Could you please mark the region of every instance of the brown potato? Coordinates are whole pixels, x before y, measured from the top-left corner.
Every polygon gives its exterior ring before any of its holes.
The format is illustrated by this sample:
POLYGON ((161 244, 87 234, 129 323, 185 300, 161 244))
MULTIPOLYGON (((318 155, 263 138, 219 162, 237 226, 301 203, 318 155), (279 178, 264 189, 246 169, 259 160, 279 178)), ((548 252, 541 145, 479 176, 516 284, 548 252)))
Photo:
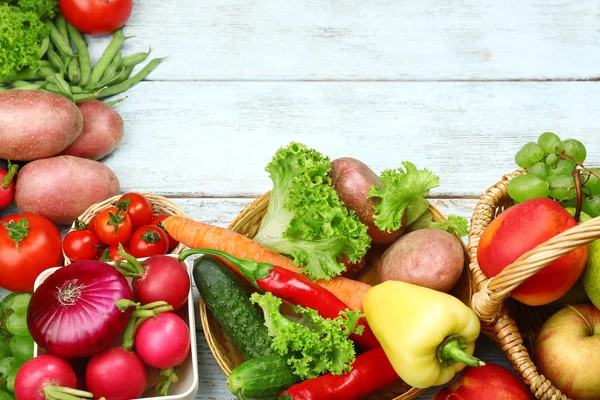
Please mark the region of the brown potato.
POLYGON ((375 212, 374 206, 379 199, 372 199, 366 198, 372 185, 380 185, 379 177, 365 164, 358 160, 353 158, 346 157, 337 159, 331 162, 331 167, 330 176, 334 187, 340 198, 348 208, 355 211, 360 221, 368 227, 368 233, 374 244, 386 244, 392 242, 402 235, 406 225, 406 214, 403 215, 402 227, 398 230, 391 232, 384 232, 375 225, 373 217, 375 212))
POLYGON ((0 93, 0 154, 0 158, 15 160, 33 160, 50 157, 57 155, 73 142, 81 133, 83 126, 83 118, 81 113, 74 103, 63 97, 52 93, 41 91, 17 90, 9 90, 0 93))
POLYGON ((50 158, 38 160, 29 163, 19 172, 16 185, 15 198, 16 205, 23 211, 37 214, 45 217, 57 224, 70 224, 88 208, 92 205, 118 194, 120 190, 119 180, 110 168, 96 161, 70 156, 59 156, 50 158))
POLYGON ((378 273, 381 281, 392 280, 398 280, 448 293, 459 279, 464 267, 465 257, 463 248, 456 237, 445 231, 433 228, 415 230, 405 235, 392 244, 384 253, 378 266, 378 273))
POLYGON ((69 155, 96 160, 103 158, 111 153, 118 147, 122 140, 124 133, 124 125, 122 117, 108 105, 96 99, 92 99, 76 104, 83 116, 84 122, 83 130, 77 139, 60 154, 65 155, 69 155))

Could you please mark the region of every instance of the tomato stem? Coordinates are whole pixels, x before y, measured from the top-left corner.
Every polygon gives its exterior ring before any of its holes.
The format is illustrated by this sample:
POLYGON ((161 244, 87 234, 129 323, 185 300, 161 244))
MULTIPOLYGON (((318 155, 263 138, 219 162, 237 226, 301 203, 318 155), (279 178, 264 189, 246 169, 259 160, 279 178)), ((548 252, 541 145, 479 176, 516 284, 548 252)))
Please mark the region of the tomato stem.
POLYGON ((84 222, 78 219, 76 219, 74 223, 76 231, 77 230, 87 230, 88 228, 87 224, 84 222))
POLYGON ((122 197, 118 202, 114 203, 114 206, 118 208, 119 210, 123 212, 127 212, 131 202, 131 198, 128 199, 124 197, 122 197))
POLYGON ((19 167, 18 165, 14 164, 11 163, 10 160, 6 160, 8 161, 8 169, 7 174, 2 181, 0 185, 4 190, 8 189, 11 183, 11 182, 16 174, 19 167))
POLYGON ((147 228, 146 233, 140 235, 141 238, 147 243, 157 243, 160 241, 160 237, 158 233, 147 228))
POLYGON ((114 233, 116 236, 120 224, 125 221, 126 217, 126 216, 122 215, 123 213, 118 211, 116 214, 111 213, 109 210, 108 215, 109 215, 109 219, 106 224, 107 225, 113 225, 114 227, 114 233))
POLYGON ((8 222, 3 223, 4 228, 10 233, 8 235, 10 239, 14 241, 17 249, 20 253, 19 242, 24 240, 27 236, 29 232, 29 222, 26 218, 22 217, 17 224, 12 220, 8 222))

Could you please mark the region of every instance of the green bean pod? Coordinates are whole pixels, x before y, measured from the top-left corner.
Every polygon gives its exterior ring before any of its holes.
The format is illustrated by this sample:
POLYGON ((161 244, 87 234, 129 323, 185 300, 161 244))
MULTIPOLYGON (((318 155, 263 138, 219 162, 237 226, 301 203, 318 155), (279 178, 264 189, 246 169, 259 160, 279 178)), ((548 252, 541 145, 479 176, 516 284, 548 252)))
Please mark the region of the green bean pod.
POLYGON ((112 86, 122 82, 126 80, 130 77, 134 67, 132 66, 133 67, 121 68, 116 74, 113 79, 106 84, 108 86, 112 86))
POLYGON ((79 62, 77 57, 73 57, 70 61, 67 67, 67 76, 70 82, 74 84, 78 83, 80 79, 80 75, 79 62))
POLYGON ((79 60, 80 78, 78 84, 83 87, 87 85, 89 81, 91 72, 91 63, 89 53, 86 42, 80 32, 75 28, 71 24, 67 23, 67 29, 70 35, 70 37, 77 51, 79 60))
POLYGON ((60 91, 64 96, 69 98, 72 99, 73 94, 72 94, 70 86, 64 79, 62 75, 58 73, 57 73, 53 75, 52 75, 47 78, 48 82, 57 86, 60 91))
POLYGON ((98 94, 95 98, 103 98, 115 95, 129 89, 134 86, 140 82, 154 70, 163 59, 164 58, 157 58, 152 60, 140 71, 132 77, 120 83, 110 87, 103 91, 98 94))
POLYGON ((84 91, 81 87, 77 86, 71 86, 71 91, 75 96, 75 94, 79 94, 84 93, 84 91))
POLYGON ((97 87, 104 73, 115 56, 120 49, 125 40, 125 36, 124 38, 121 28, 114 33, 113 38, 111 42, 107 47, 99 60, 92 70, 91 73, 90 79, 86 87, 91 88, 97 87))
POLYGON ((3 82, 10 81, 30 81, 41 80, 42 78, 35 70, 29 69, 23 69, 9 79, 3 82))
POLYGON ((151 48, 147 53, 143 52, 139 52, 125 57, 121 60, 121 67, 133 67, 140 63, 144 62, 149 55, 151 51, 151 48))
POLYGON ((82 102, 88 100, 95 98, 97 98, 97 95, 93 93, 85 92, 87 93, 75 94, 73 96, 73 101, 76 103, 82 102))
POLYGON ((62 92, 57 85, 48 81, 47 81, 43 84, 43 88, 47 90, 57 94, 62 95, 62 92))
POLYGON ((24 81, 14 81, 16 82, 12 82, 11 87, 12 89, 23 90, 38 90, 42 87, 44 83, 42 82, 37 82, 33 83, 24 81))
POLYGON ((37 68, 37 72, 39 76, 46 78, 51 75, 53 75, 58 72, 53 68, 41 66, 37 68))
POLYGON ((109 65, 106 69, 99 83, 99 86, 103 86, 107 84, 107 82, 108 82, 114 78, 118 68, 121 61, 121 51, 119 50, 109 65))
POLYGON ((44 37, 46 38, 43 38, 40 44, 40 58, 44 56, 48 50, 50 42, 50 38, 48 37, 44 37))
POLYGON ((54 22, 57 29, 66 41, 68 44, 69 42, 69 36, 67 28, 67 23, 63 15, 62 14, 58 14, 55 19, 54 22))
POLYGON ((45 21, 45 25, 46 24, 50 30, 50 38, 59 51, 66 55, 73 56, 74 54, 72 49, 68 40, 64 38, 55 25, 50 21, 45 21))
POLYGON ((66 70, 66 66, 63 60, 60 56, 54 49, 50 48, 48 51, 48 59, 53 66, 60 72, 64 74, 65 70, 66 70))

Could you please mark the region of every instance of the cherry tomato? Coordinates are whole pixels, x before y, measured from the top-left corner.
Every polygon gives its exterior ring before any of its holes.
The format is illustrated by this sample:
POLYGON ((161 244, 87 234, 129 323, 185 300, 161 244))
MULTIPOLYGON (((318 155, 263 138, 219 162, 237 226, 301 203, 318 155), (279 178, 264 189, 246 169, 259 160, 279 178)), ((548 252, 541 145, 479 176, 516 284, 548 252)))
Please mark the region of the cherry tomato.
POLYGON ((179 242, 174 239, 168 232, 162 223, 162 222, 170 216, 162 214, 154 217, 151 222, 152 225, 156 225, 163 229, 167 235, 167 236, 169 240, 169 250, 171 250, 176 247, 179 243, 179 242))
POLYGON ((87 229, 93 232, 95 232, 95 223, 97 219, 97 215, 94 215, 90 221, 87 225, 87 229))
POLYGON ((96 259, 99 253, 98 246, 100 246, 100 242, 96 234, 89 230, 75 230, 68 233, 65 237, 63 243, 63 250, 66 256, 73 262, 85 260, 92 260, 96 259))
MULTIPOLYGON (((118 246, 114 245, 113 246, 109 246, 104 252, 100 260, 106 262, 111 262, 116 260, 120 260, 124 261, 125 260, 122 256, 118 254, 119 249, 118 246)), ((129 248, 127 246, 123 245, 123 250, 124 248, 125 253, 130 254, 129 248)))
POLYGON ((144 225, 150 224, 153 216, 153 209, 152 205, 148 200, 148 199, 141 195, 136 193, 127 193, 122 196, 116 206, 122 210, 126 211, 131 220, 133 231, 144 225))
POLYGON ((131 237, 129 244, 131 255, 137 258, 149 257, 155 255, 167 254, 169 242, 166 233, 159 227, 155 225, 145 225, 136 230, 131 237))
POLYGON ((133 0, 59 0, 60 9, 66 20, 81 32, 93 35, 103 35, 111 33, 122 27, 130 17, 133 6, 133 0))
POLYGON ((131 220, 127 214, 116 207, 109 207, 97 215, 97 218, 95 224, 95 230, 98 237, 102 242, 108 245, 116 245, 119 243, 126 243, 131 236, 132 228, 131 220))
POLYGON ((0 219, 0 287, 15 292, 32 292, 35 280, 40 273, 46 269, 62 265, 63 260, 61 235, 56 226, 46 218, 34 214, 25 213, 10 215, 0 219))

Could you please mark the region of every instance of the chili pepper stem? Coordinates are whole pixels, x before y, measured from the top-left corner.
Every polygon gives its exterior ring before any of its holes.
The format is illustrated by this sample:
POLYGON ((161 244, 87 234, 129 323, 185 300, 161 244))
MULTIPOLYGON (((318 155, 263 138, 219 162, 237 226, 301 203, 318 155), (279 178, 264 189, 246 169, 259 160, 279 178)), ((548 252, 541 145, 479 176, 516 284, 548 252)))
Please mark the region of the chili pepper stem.
POLYGON ((190 249, 182 252, 178 258, 181 262, 191 255, 200 254, 207 254, 216 256, 224 259, 232 264, 249 279, 254 286, 258 288, 256 281, 270 276, 270 271, 275 267, 271 264, 267 263, 259 263, 252 260, 242 259, 233 256, 227 253, 218 250, 201 248, 197 248, 195 249, 190 249))
POLYGON ((17 164, 12 164, 9 159, 8 162, 8 170, 7 174, 2 181, 0 185, 5 191, 9 187, 12 180, 17 172, 17 171, 19 167, 17 164))
POLYGON ((438 360, 444 368, 446 368, 456 362, 460 362, 472 367, 480 367, 485 365, 485 363, 477 358, 469 354, 464 351, 467 345, 464 337, 457 335, 450 335, 438 346, 437 355, 438 360))

